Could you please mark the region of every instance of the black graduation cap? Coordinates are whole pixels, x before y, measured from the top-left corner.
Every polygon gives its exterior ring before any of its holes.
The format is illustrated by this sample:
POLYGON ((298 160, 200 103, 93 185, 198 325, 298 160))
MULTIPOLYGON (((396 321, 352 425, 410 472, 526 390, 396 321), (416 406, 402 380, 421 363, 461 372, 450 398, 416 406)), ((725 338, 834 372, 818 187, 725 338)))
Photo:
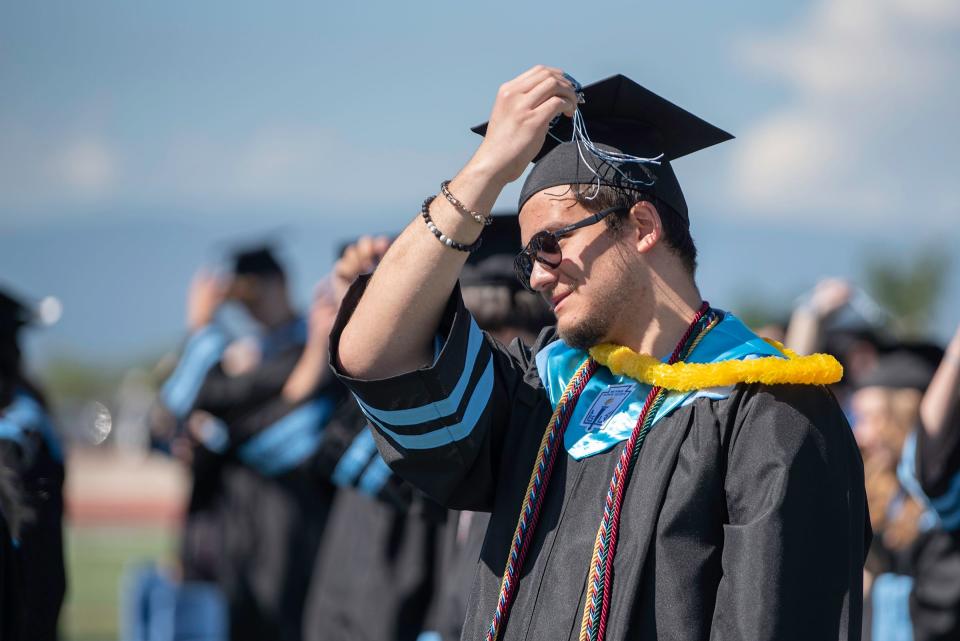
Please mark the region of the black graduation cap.
POLYGON ((25 325, 31 324, 35 319, 34 311, 12 295, 4 291, 0 290, 0 333, 7 334, 14 333, 25 325))
POLYGON ((858 384, 858 388, 871 387, 904 388, 925 391, 932 379, 944 352, 939 346, 928 343, 905 343, 892 350, 881 354, 875 366, 858 384))
POLYGON ((284 276, 284 269, 276 258, 271 247, 266 245, 243 248, 233 252, 233 274, 237 276, 284 276))
POLYGON ((21 328, 28 325, 49 326, 55 324, 60 318, 62 311, 62 304, 58 299, 52 296, 48 296, 40 300, 26 302, 8 290, 0 289, 0 334, 6 339, 15 338, 21 328))
POLYGON ((466 287, 484 285, 499 285, 514 289, 522 288, 514 273, 513 266, 513 259, 522 249, 520 242, 520 228, 517 214, 498 214, 493 216, 491 224, 484 229, 480 248, 470 254, 461 275, 461 284, 466 287))
MULTIPOLYGON (((530 173, 521 191, 519 209, 534 194, 546 188, 567 184, 596 184, 598 180, 602 184, 650 193, 667 204, 687 220, 688 215, 686 203, 669 161, 733 138, 730 134, 714 126, 643 87, 625 76, 619 74, 581 88, 584 101, 578 107, 588 139, 603 153, 624 154, 642 159, 660 158, 659 164, 611 161, 591 153, 582 139, 574 140, 575 124, 573 119, 561 117, 552 125, 541 150, 534 159, 535 167, 530 173)), ((476 134, 485 135, 487 122, 472 129, 476 134)))

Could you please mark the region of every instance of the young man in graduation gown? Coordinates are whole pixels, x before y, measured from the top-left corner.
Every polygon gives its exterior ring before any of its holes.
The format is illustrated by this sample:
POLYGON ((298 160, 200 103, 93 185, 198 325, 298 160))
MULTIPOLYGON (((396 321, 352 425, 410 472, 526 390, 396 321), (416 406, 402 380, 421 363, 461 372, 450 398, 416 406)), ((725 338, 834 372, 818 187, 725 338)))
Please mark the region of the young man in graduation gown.
POLYGON ((228 601, 231 640, 271 638, 296 641, 302 637, 301 618, 312 565, 334 489, 328 484, 318 488, 303 465, 319 444, 319 431, 340 399, 339 384, 289 403, 282 395, 285 384, 302 359, 307 338, 307 322, 291 306, 284 269, 269 248, 255 247, 237 252, 228 283, 201 274, 192 287, 188 314, 191 333, 177 366, 161 390, 159 413, 169 412, 183 427, 181 433, 191 444, 191 465, 194 477, 181 554, 185 579, 215 582, 228 601), (228 298, 238 302, 263 329, 254 343, 239 343, 242 351, 230 352, 237 345, 217 318, 220 306, 228 298))
POLYGON ((694 253, 686 205, 669 161, 731 137, 620 75, 579 90, 559 69, 536 67, 500 87, 483 141, 473 157, 396 240, 372 277, 358 281, 346 298, 332 336, 331 361, 372 422, 382 455, 397 472, 449 507, 492 512, 463 633, 466 639, 859 639, 863 562, 868 533, 860 457, 843 414, 824 385, 839 379, 838 364, 828 357, 796 357, 754 336, 736 317, 705 305, 693 279, 694 253), (552 302, 558 323, 532 346, 503 346, 481 333, 464 308, 456 282, 467 255, 482 240, 483 222, 504 186, 519 177, 531 160, 537 161, 520 193, 521 252, 515 262, 520 280, 552 302))
POLYGON ((13 473, 22 496, 21 509, 6 515, 17 527, 17 545, 13 550, 20 573, 20 580, 13 594, 4 594, 4 606, 15 598, 22 606, 22 613, 5 612, 0 620, 20 619, 24 639, 52 641, 58 638, 58 620, 66 589, 66 575, 63 550, 63 500, 64 466, 62 445, 48 412, 43 393, 25 376, 19 343, 20 329, 38 321, 38 314, 12 295, 0 291, 0 466, 2 473, 13 473))

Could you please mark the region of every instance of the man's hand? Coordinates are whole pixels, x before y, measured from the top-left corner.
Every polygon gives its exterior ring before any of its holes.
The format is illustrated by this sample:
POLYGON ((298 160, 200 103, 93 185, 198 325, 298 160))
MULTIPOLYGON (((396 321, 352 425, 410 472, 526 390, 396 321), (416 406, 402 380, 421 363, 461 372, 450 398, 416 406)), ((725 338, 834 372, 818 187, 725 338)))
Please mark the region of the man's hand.
POLYGON ((322 386, 332 375, 327 364, 329 338, 341 303, 349 287, 359 275, 373 271, 389 247, 391 241, 384 236, 376 237, 364 236, 344 250, 342 257, 338 260, 329 277, 317 284, 308 319, 308 339, 303 354, 285 384, 283 390, 283 396, 288 402, 297 403, 322 386))
MULTIPOLYGON (((418 216, 391 245, 341 334, 336 356, 338 366, 347 374, 356 378, 377 379, 399 375, 429 364, 432 360, 434 340, 445 308, 468 254, 440 243, 418 216)), ((492 210, 504 186, 519 177, 542 147, 551 121, 560 114, 574 115, 577 99, 572 85, 559 69, 538 66, 503 85, 499 90, 484 139, 467 165, 450 181, 449 190, 467 209, 485 214, 492 210)), ((471 216, 466 216, 442 196, 432 201, 429 212, 436 228, 449 238, 463 244, 471 244, 480 237, 484 227, 471 216)))
POLYGON ((551 121, 561 113, 572 118, 577 106, 577 97, 572 85, 564 76, 562 70, 538 65, 500 87, 492 111, 486 134, 482 143, 468 166, 497 180, 505 185, 519 178, 542 147, 551 121))
POLYGON ((390 240, 384 236, 364 236, 345 249, 340 259, 336 262, 332 271, 332 289, 333 301, 338 307, 350 286, 359 275, 372 272, 390 246, 390 240))
POLYGON ((202 268, 194 277, 189 289, 187 309, 187 321, 188 329, 192 332, 196 331, 211 323, 218 308, 223 302, 226 294, 226 287, 222 280, 202 268))
POLYGON ((809 305, 812 312, 820 319, 825 319, 849 302, 853 294, 853 289, 849 282, 839 278, 827 278, 818 282, 810 299, 809 305))

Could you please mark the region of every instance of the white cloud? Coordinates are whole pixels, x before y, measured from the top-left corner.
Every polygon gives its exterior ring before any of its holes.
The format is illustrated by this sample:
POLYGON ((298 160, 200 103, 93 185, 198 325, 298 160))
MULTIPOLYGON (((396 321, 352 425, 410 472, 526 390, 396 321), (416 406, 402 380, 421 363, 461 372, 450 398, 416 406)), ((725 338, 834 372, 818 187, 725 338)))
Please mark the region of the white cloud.
POLYGON ((117 152, 103 136, 95 132, 62 132, 55 136, 3 122, 0 126, 0 199, 0 209, 17 210, 30 210, 70 202, 81 205, 102 201, 115 193, 119 185, 120 158, 117 152))
POLYGON ((194 133, 123 151, 97 132, 69 133, 0 126, 0 136, 6 143, 0 147, 0 211, 12 211, 18 218, 3 222, 15 225, 71 215, 76 211, 92 211, 88 205, 109 206, 161 205, 186 210, 229 210, 234 206, 270 207, 359 206, 368 208, 405 202, 417 203, 428 182, 431 189, 437 175, 443 175, 458 162, 447 155, 380 146, 361 146, 336 130, 303 123, 262 126, 242 136, 218 139, 202 133, 194 133))
POLYGON ((67 141, 63 147, 54 151, 47 169, 49 176, 54 179, 54 184, 64 187, 72 194, 82 197, 98 197, 108 195, 115 187, 117 176, 117 161, 113 151, 101 140, 92 137, 67 141))
POLYGON ((944 140, 956 140, 960 128, 955 120, 955 107, 960 97, 956 84, 960 69, 956 46, 960 31, 960 2, 947 0, 819 0, 805 20, 781 34, 750 39, 739 46, 747 67, 785 83, 789 89, 788 102, 742 134, 732 159, 730 185, 735 199, 747 213, 810 218, 820 211, 833 218, 842 210, 843 218, 854 222, 886 220, 909 206, 916 223, 942 226, 960 213, 952 174, 960 159, 956 145, 944 144, 944 140))

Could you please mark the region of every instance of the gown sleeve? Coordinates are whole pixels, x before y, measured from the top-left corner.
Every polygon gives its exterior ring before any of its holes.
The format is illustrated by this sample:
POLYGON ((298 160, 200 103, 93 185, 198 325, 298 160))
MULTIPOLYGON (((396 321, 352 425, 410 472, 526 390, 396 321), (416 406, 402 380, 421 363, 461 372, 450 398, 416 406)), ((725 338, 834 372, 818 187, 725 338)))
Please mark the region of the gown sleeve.
POLYGON ((366 380, 350 377, 337 367, 340 336, 369 280, 365 277, 355 282, 345 298, 331 337, 331 363, 337 376, 353 394, 373 429, 373 437, 386 463, 402 477, 445 507, 489 511, 495 492, 495 477, 513 402, 524 382, 524 360, 529 356, 518 342, 508 350, 482 332, 464 306, 458 287, 453 291, 441 322, 434 362, 423 368, 386 379, 366 380))
POLYGON ((953 532, 960 530, 960 404, 955 404, 941 434, 934 437, 929 436, 921 425, 905 445, 898 472, 901 482, 909 489, 919 489, 929 505, 936 513, 943 529, 953 532))
POLYGON ((176 367, 163 385, 160 392, 160 401, 174 417, 180 420, 185 419, 193 407, 208 374, 220 361, 228 342, 226 334, 215 325, 209 325, 194 333, 188 338, 176 367))
POLYGON ((210 368, 199 387, 192 408, 202 410, 218 416, 251 408, 255 408, 279 394, 301 355, 302 345, 285 350, 276 356, 265 361, 247 373, 233 376, 226 374, 219 363, 210 368))
POLYGON ((860 639, 862 596, 862 567, 871 536, 865 504, 862 462, 847 423, 831 394, 825 388, 804 386, 752 387, 730 398, 729 414, 718 419, 727 438, 725 488, 727 521, 723 526, 722 575, 717 594, 711 637, 712 641, 816 640, 860 639))

